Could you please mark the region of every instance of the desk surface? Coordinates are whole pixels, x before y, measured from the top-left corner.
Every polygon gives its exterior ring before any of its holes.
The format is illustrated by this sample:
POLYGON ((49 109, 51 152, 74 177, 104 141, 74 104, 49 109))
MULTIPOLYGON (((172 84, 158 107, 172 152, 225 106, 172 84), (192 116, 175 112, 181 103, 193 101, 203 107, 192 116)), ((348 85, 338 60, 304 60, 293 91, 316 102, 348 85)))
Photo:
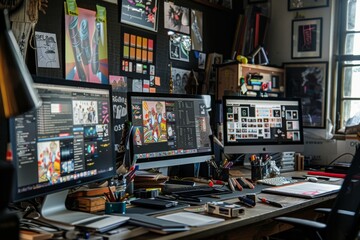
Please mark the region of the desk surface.
MULTIPOLYGON (((314 207, 325 206, 330 206, 331 202, 336 196, 336 194, 312 199, 305 199, 293 197, 288 197, 270 194, 261 193, 256 196, 264 197, 273 200, 282 204, 284 208, 279 208, 268 205, 267 204, 259 203, 253 208, 246 208, 244 214, 237 218, 226 219, 224 222, 201 227, 194 227, 187 231, 163 235, 150 232, 135 239, 187 239, 185 238, 198 239, 202 238, 211 239, 215 239, 217 235, 221 234, 222 238, 227 235, 228 239, 237 239, 241 234, 241 239, 257 239, 270 233, 274 233, 274 230, 279 231, 285 230, 289 228, 289 226, 275 226, 276 222, 272 221, 272 218, 284 215, 290 215, 302 217, 308 213, 306 212, 313 213, 314 207)), ((285 176, 303 175, 306 172, 293 172, 281 174, 285 176)), ((226 200, 226 202, 238 202, 237 198, 236 199, 226 200)), ((341 184, 342 180, 335 182, 330 182, 333 184, 341 184)))

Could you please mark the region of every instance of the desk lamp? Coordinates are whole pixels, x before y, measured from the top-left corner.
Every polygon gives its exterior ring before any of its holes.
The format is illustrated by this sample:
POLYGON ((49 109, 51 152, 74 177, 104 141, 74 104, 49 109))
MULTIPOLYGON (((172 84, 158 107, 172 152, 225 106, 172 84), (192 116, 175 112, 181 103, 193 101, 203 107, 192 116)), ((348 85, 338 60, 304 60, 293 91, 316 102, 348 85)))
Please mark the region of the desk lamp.
POLYGON ((0 96, 0 126, 1 130, 0 135, 0 189, 1 193, 0 204, 0 216, 6 208, 10 197, 12 176, 14 171, 11 162, 5 161, 6 157, 8 138, 8 118, 24 113, 36 107, 40 106, 41 102, 37 94, 33 88, 33 80, 20 53, 19 47, 10 28, 10 23, 8 13, 8 9, 0 9, 0 96))
POLYGON ((256 64, 263 65, 268 65, 269 63, 269 62, 268 58, 264 49, 260 44, 259 46, 252 51, 248 57, 249 61, 251 64, 255 64, 255 57, 258 57, 258 63, 256 64))

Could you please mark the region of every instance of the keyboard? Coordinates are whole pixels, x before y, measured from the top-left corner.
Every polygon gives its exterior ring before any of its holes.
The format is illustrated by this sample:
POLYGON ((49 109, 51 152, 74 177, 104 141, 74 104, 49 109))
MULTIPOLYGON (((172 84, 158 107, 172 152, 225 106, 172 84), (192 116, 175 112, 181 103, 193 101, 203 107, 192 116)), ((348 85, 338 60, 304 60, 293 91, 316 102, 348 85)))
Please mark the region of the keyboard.
POLYGON ((216 188, 205 185, 187 186, 181 186, 173 187, 170 185, 165 185, 163 191, 165 194, 169 194, 174 195, 185 197, 194 197, 209 196, 214 194, 218 195, 219 194, 223 194, 232 193, 231 191, 225 188, 216 188))
POLYGON ((284 185, 291 184, 298 182, 297 180, 288 178, 281 176, 277 176, 279 177, 268 178, 262 179, 257 181, 257 183, 260 183, 265 185, 276 186, 280 186, 284 185))

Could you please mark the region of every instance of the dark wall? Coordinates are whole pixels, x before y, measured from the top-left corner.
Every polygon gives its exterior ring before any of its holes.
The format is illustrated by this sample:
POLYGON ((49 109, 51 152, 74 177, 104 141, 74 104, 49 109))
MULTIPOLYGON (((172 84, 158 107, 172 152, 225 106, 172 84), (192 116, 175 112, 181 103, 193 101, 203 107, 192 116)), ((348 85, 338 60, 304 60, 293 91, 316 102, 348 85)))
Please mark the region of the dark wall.
MULTIPOLYGON (((242 1, 237 0, 233 0, 233 10, 224 9, 211 7, 188 0, 177 0, 175 4, 199 10, 203 12, 203 52, 208 53, 215 52, 223 54, 225 60, 231 58, 231 49, 235 27, 238 13, 242 11, 242 1)), ((52 69, 40 68, 36 69, 35 62, 35 52, 30 47, 28 51, 27 63, 31 73, 41 76, 64 78, 65 74, 64 64, 65 60, 65 55, 64 51, 65 47, 64 16, 64 0, 52 0, 48 2, 48 8, 46 8, 46 14, 39 12, 39 19, 35 29, 36 31, 47 32, 56 34, 59 49, 60 69, 52 69)), ((107 13, 108 53, 109 75, 120 75, 120 47, 121 31, 123 25, 119 23, 119 14, 117 5, 103 1, 93 0, 77 0, 78 7, 96 11, 96 4, 106 7, 107 13)), ((168 92, 169 87, 168 80, 170 75, 168 64, 170 63, 169 54, 169 38, 167 35, 167 29, 164 29, 164 13, 163 4, 164 0, 159 0, 159 9, 158 30, 156 34, 156 75, 161 77, 161 86, 156 90, 159 92, 168 92)), ((186 62, 171 60, 173 67, 198 71, 197 64, 193 51, 190 52, 190 62, 186 62)), ((143 29, 126 26, 132 28, 140 33, 147 31, 143 29)), ((203 70, 199 71, 201 77, 203 70)))

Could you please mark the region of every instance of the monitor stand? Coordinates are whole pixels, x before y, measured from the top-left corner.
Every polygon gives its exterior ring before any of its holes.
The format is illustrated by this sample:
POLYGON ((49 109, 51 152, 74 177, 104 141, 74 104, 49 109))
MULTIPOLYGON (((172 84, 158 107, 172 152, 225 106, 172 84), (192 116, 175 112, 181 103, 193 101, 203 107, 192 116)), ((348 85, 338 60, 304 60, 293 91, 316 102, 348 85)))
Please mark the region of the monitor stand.
POLYGON ((96 223, 98 229, 110 229, 116 227, 120 225, 130 218, 126 217, 105 215, 100 215, 82 212, 69 210, 66 207, 65 202, 68 194, 68 190, 58 192, 46 195, 40 212, 44 220, 49 220, 53 222, 60 223, 61 225, 70 226, 80 225, 85 226, 89 223, 93 224, 96 223))

